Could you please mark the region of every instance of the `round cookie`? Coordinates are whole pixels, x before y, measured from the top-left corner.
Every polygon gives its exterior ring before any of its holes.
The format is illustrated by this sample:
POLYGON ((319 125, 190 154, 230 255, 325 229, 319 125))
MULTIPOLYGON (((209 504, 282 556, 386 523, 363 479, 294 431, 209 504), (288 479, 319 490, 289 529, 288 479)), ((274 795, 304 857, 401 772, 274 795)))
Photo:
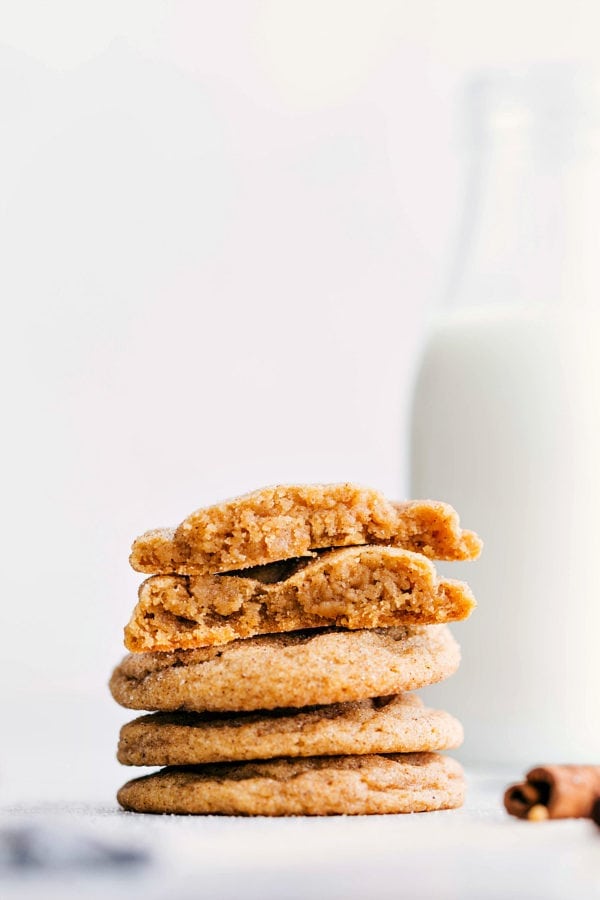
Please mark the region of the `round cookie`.
POLYGON ((418 812, 454 808, 463 804, 464 784, 462 769, 455 760, 432 753, 323 757, 213 765, 182 768, 174 767, 130 781, 121 788, 116 798, 124 809, 146 813, 250 815, 278 816, 299 815, 351 815, 418 812))
POLYGON ((231 642, 222 646, 164 653, 129 654, 113 672, 109 687, 115 700, 127 708, 147 710, 236 711, 324 705, 400 693, 434 683, 451 675, 459 667, 460 648, 445 625, 351 631, 330 629, 265 636, 231 642))
POLYGON ((464 735, 460 723, 446 712, 427 709, 417 695, 407 694, 304 709, 215 716, 180 712, 155 714, 142 717, 122 726, 117 757, 125 765, 152 766, 172 766, 273 758, 355 754, 400 753, 441 750, 459 747, 464 735))

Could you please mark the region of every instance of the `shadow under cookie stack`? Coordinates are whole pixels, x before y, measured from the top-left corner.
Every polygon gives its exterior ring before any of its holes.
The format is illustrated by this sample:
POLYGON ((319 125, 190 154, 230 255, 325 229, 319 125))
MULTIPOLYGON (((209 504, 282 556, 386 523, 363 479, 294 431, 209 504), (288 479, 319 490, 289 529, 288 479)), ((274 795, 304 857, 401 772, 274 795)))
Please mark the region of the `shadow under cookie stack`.
POLYGON ((429 501, 390 502, 376 491, 349 484, 271 487, 191 514, 175 530, 152 530, 135 541, 130 560, 134 570, 151 575, 139 588, 139 599, 124 635, 129 654, 114 671, 110 684, 114 699, 124 707, 151 712, 122 727, 117 758, 125 765, 166 767, 126 783, 118 793, 118 802, 127 810, 150 813, 253 815, 315 815, 401 813, 455 808, 463 803, 464 779, 459 763, 437 752, 461 745, 462 725, 446 712, 428 709, 412 691, 451 676, 460 664, 459 648, 445 623, 467 618, 476 603, 466 583, 438 577, 432 561, 476 559, 482 546, 476 534, 461 529, 456 512, 447 504, 429 501))

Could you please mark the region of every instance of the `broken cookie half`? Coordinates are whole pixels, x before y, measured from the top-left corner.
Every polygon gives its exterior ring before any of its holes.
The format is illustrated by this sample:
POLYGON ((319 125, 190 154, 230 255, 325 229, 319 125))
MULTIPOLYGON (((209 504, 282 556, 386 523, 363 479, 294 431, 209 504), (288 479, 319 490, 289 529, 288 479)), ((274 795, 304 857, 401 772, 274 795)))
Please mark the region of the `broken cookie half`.
POLYGON ((176 529, 158 529, 147 532, 134 542, 130 558, 131 565, 137 571, 149 574, 203 575, 226 572, 314 554, 317 549, 372 544, 381 544, 413 551, 434 559, 451 560, 471 560, 479 555, 482 544, 476 533, 461 529, 457 512, 449 504, 433 501, 390 502, 378 491, 348 483, 326 485, 283 485, 265 488, 220 504, 194 511, 176 529))
POLYGON ((439 578, 432 563, 419 553, 383 546, 361 546, 321 552, 314 558, 301 558, 226 574, 197 576, 159 575, 148 579, 140 586, 138 603, 125 630, 125 644, 131 652, 167 651, 223 644, 241 638, 329 626, 357 629, 444 623, 467 619, 476 603, 469 588, 464 582, 439 578))

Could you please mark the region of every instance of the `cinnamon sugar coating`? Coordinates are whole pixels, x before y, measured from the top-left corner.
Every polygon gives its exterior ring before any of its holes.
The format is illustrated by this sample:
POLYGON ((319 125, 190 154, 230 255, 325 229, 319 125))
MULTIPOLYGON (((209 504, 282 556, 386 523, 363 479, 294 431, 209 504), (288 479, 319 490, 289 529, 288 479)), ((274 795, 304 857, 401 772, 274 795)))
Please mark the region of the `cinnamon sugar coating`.
POLYGON ((127 810, 150 813, 250 815, 286 816, 291 815, 353 815, 418 812, 454 808, 462 805, 464 794, 464 778, 461 767, 455 760, 432 753, 401 754, 305 758, 163 769, 159 772, 128 782, 117 794, 118 802, 127 810))
POLYGON ((111 694, 118 703, 128 708, 146 710, 237 711, 323 705, 400 693, 440 681, 457 671, 461 651, 446 625, 434 625, 353 631, 330 629, 255 637, 201 649, 129 654, 114 671, 110 683, 111 694))
POLYGON ((244 713, 208 714, 177 712, 146 715, 122 726, 117 759, 123 764, 142 766, 189 765, 284 757, 435 751, 459 747, 463 734, 461 724, 448 713, 426 708, 418 695, 406 693, 399 695, 325 706, 244 713))

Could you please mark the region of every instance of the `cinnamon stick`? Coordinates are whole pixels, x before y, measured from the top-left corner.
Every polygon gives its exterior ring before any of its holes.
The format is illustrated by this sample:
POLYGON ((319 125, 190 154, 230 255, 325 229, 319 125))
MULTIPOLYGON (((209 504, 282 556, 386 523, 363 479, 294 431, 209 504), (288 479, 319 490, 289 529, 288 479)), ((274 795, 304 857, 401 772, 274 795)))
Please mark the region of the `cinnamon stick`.
POLYGON ((588 765, 549 765, 534 768, 527 773, 526 781, 512 785, 505 792, 504 803, 506 809, 510 814, 520 818, 533 820, 567 818, 590 818, 596 801, 600 796, 600 766, 588 765))

